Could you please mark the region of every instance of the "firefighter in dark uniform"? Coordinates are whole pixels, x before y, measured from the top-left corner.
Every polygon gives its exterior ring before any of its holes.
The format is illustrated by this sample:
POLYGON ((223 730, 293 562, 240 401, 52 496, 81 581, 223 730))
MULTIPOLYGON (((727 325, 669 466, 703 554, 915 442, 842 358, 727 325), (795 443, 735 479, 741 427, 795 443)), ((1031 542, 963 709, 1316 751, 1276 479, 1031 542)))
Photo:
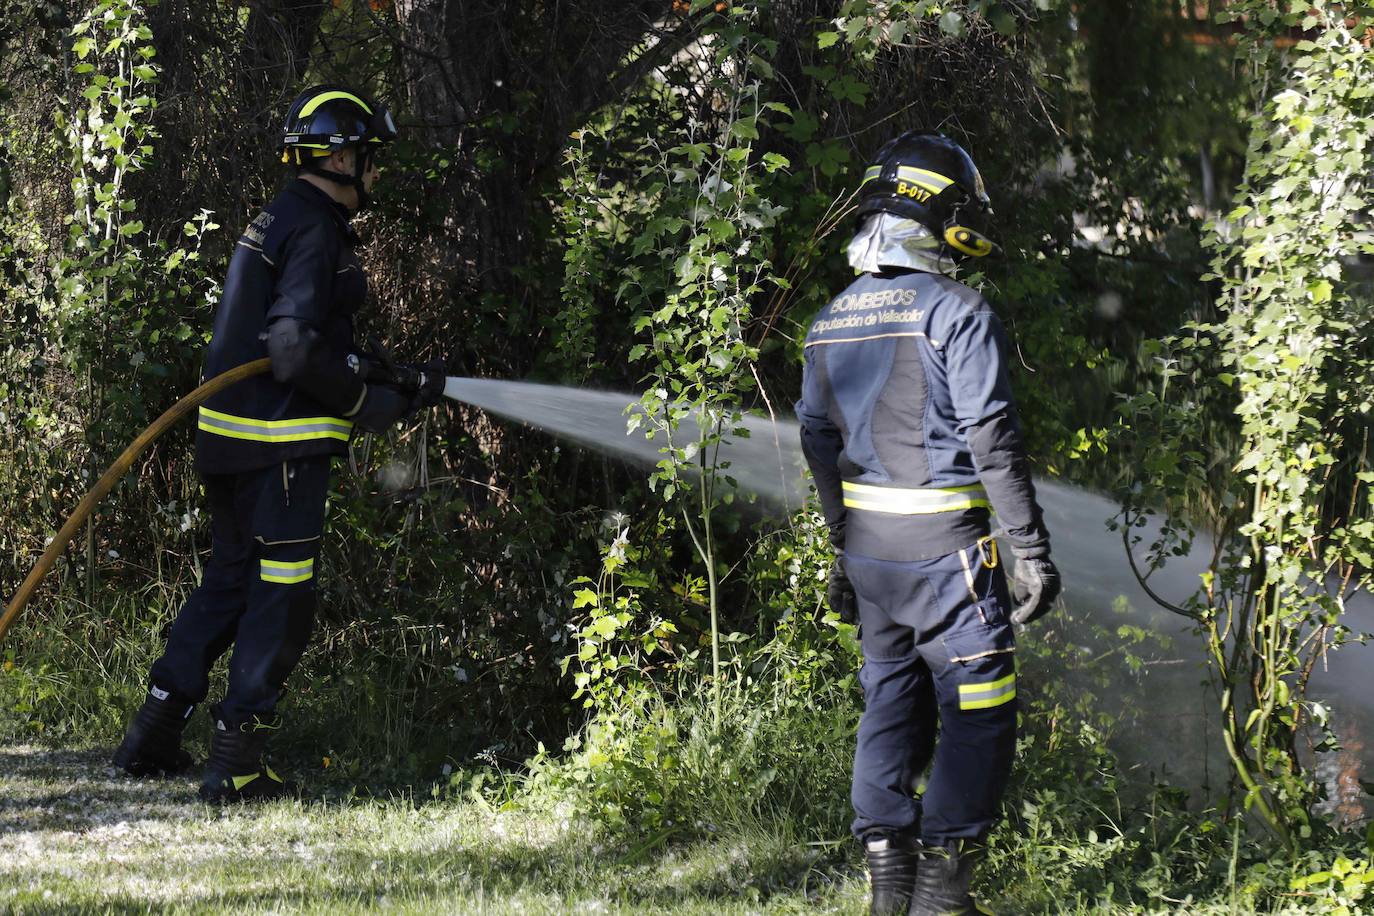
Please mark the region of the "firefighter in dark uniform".
POLYGON ((285 682, 305 651, 315 612, 315 579, 332 459, 345 454, 353 431, 381 432, 436 399, 434 373, 422 392, 365 379, 354 340, 354 315, 368 292, 349 219, 365 202, 377 176, 376 153, 397 134, 389 111, 362 94, 341 87, 319 86, 302 93, 290 108, 284 132, 282 160, 296 169, 296 177, 246 228, 233 253, 205 362, 205 378, 268 355, 273 371, 228 387, 200 408, 194 460, 209 502, 212 545, 202 579, 174 620, 164 653, 151 668, 147 698, 133 718, 113 763, 132 775, 171 774, 188 768, 192 761, 180 742, 188 717, 208 693, 208 669, 232 646, 226 694, 212 709, 212 744, 200 794, 209 802, 275 797, 287 790, 283 780, 262 760, 265 743, 279 723, 275 710, 285 682))
POLYGON ((860 227, 848 250, 859 277, 819 313, 805 340, 802 398, 797 405, 804 445, 837 556, 828 589, 831 606, 844 617, 857 613, 865 661, 859 676, 866 696, 852 774, 853 831, 866 850, 872 882, 872 913, 980 913, 970 894, 971 875, 998 810, 1015 751, 1017 706, 1013 627, 1045 614, 1059 591, 1059 575, 1050 559, 1050 542, 1036 498, 1005 364, 1006 338, 1001 323, 981 295, 948 276, 959 260, 985 256, 996 248, 976 227, 990 209, 982 179, 967 152, 943 135, 912 131, 881 148, 860 189, 860 227), (1003 541, 1015 558, 1013 607, 989 521, 994 511, 1003 541), (923 794, 912 794, 929 766, 923 794))

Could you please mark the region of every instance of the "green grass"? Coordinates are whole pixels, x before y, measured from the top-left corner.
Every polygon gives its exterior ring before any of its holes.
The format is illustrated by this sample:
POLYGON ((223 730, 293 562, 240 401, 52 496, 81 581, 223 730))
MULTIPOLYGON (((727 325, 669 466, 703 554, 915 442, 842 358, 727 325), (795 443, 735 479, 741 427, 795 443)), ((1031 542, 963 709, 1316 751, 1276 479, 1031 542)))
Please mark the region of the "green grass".
MULTIPOLYGON (((195 779, 129 780, 106 766, 107 749, 71 751, 10 744, 0 751, 0 913, 318 913, 631 914, 866 913, 866 879, 851 843, 810 844, 796 838, 785 819, 684 842, 652 842, 598 831, 570 818, 566 807, 538 810, 520 799, 499 809, 480 797, 437 800, 398 794, 386 799, 337 797, 218 809, 195 800, 195 779)), ((1027 909, 1016 880, 1002 864, 999 887, 988 896, 1002 913, 1326 913, 1294 897, 1260 908, 1222 892, 1211 898, 1150 905, 1093 905, 1091 895, 1071 895, 1027 909)))
POLYGON ((866 886, 850 862, 782 835, 759 832, 644 850, 634 843, 602 838, 558 811, 498 810, 479 800, 433 801, 400 796, 382 800, 305 800, 220 810, 195 801, 195 780, 129 780, 105 767, 105 753, 10 746, 0 750, 0 913, 276 912, 523 913, 863 913, 866 886))
MULTIPOLYGON (((408 679, 378 647, 340 657, 323 651, 285 712, 291 725, 272 746, 281 770, 303 782, 306 800, 222 810, 197 802, 195 778, 135 782, 107 769, 108 754, 142 693, 141 676, 159 644, 151 628, 126 627, 120 614, 96 615, 69 601, 38 617, 9 644, 19 662, 0 675, 0 914, 56 913, 867 913, 867 881, 858 850, 846 835, 849 768, 858 699, 837 660, 815 663, 783 644, 725 693, 720 716, 709 697, 682 690, 607 711, 612 732, 579 731, 579 750, 542 755, 518 769, 518 760, 465 751, 462 737, 405 719, 408 679), (457 779, 445 779, 446 763, 460 767, 457 779)), ((1047 630, 1023 647, 1024 731, 1016 768, 979 890, 1002 914, 1327 913, 1342 894, 1337 885, 1374 875, 1362 834, 1325 837, 1296 862, 1176 789, 1155 788, 1143 774, 1121 767, 1105 738, 1115 724, 1101 711, 1092 679, 1073 686, 1043 662, 1067 651, 1047 630), (1342 854, 1358 866, 1298 895, 1291 880, 1340 868, 1342 854)), ((199 711, 188 732, 188 748, 203 756, 206 721, 199 711)), ((1149 702, 1133 695, 1123 708, 1149 702)))

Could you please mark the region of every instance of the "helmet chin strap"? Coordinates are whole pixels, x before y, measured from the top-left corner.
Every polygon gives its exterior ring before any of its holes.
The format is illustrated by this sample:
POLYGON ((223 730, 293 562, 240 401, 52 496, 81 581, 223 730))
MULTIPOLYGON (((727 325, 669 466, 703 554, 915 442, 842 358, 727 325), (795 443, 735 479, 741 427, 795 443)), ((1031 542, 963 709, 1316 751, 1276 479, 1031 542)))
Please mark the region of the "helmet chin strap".
POLYGON ((354 174, 351 175, 315 166, 312 163, 306 166, 307 170, 338 185, 354 188, 357 196, 357 206, 353 208, 355 213, 362 210, 369 204, 370 196, 362 179, 368 168, 371 157, 370 151, 364 150, 358 150, 355 156, 354 174))

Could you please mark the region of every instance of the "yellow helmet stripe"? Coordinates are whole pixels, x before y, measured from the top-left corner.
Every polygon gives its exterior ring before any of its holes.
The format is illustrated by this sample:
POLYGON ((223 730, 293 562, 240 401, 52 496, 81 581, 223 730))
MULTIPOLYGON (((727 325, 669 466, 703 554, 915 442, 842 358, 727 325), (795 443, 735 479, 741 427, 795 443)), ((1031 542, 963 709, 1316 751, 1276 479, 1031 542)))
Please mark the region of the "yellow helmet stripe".
POLYGON ((373 114, 372 109, 359 97, 351 93, 343 91, 329 91, 316 96, 306 103, 298 115, 303 118, 309 116, 323 103, 336 99, 346 99, 354 102, 364 109, 369 115, 373 114))
POLYGON ((933 193, 938 194, 954 183, 953 179, 929 170, 906 166, 898 166, 898 178, 917 185, 933 193))

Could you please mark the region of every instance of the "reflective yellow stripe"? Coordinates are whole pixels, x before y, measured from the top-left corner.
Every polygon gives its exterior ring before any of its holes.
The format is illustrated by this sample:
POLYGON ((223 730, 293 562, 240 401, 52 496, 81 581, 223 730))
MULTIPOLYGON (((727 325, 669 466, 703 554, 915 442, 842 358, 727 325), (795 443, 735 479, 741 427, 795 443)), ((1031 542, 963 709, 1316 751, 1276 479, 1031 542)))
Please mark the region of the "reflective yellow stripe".
POLYGON ((916 185, 936 194, 941 192, 954 183, 952 179, 938 173, 924 169, 906 166, 899 166, 897 172, 898 178, 916 185))
POLYGON ((959 685, 960 710, 969 710, 989 708, 1003 705, 1016 697, 1015 681, 1015 673, 995 681, 985 683, 959 685))
POLYGON ((985 489, 979 484, 948 488, 922 488, 914 489, 866 485, 846 481, 842 483, 844 505, 848 508, 902 515, 933 514, 975 508, 991 508, 985 489))
POLYGON ((929 337, 923 332, 899 331, 901 332, 882 333, 856 337, 832 338, 817 340, 809 340, 805 342, 804 347, 841 343, 859 342, 877 339, 899 337, 915 337, 927 339, 933 347, 939 349, 943 346, 939 341, 929 337))
POLYGON ((327 439, 346 441, 350 438, 353 426, 352 422, 340 418, 316 417, 285 420, 261 420, 236 416, 212 410, 203 406, 199 410, 198 428, 207 432, 231 438, 273 443, 327 439))
POLYGON ((255 773, 247 776, 238 776, 232 777, 233 786, 236 791, 244 789, 242 788, 258 778, 260 774, 255 773))
MULTIPOLYGON (((954 183, 953 179, 929 170, 906 166, 898 166, 897 173, 898 179, 918 186, 934 194, 938 194, 954 183)), ((880 177, 883 166, 877 165, 866 168, 861 186, 880 177)))
POLYGON ((314 558, 301 561, 278 561, 264 559, 260 560, 260 578, 265 581, 283 584, 292 584, 308 580, 313 577, 314 558))
POLYGON ((314 97, 300 110, 299 117, 303 118, 309 116, 323 103, 336 99, 347 99, 354 102, 364 109, 369 115, 373 114, 372 109, 360 98, 354 94, 343 91, 329 91, 314 97))

